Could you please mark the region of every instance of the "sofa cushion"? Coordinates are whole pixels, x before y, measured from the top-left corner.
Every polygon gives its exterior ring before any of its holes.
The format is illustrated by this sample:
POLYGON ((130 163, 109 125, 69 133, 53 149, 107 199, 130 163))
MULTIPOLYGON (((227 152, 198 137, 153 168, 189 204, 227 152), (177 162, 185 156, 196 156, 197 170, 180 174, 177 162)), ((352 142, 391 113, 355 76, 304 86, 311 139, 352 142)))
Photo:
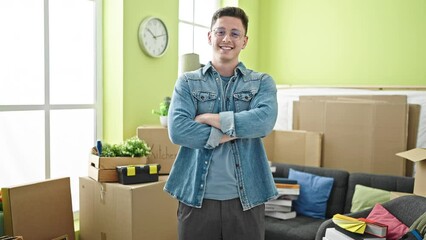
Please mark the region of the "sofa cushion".
POLYGON ((325 218, 327 203, 331 190, 333 185, 334 179, 330 177, 324 177, 313 174, 290 169, 288 178, 297 180, 300 187, 300 194, 297 200, 293 202, 294 208, 298 215, 302 215, 314 218, 318 218, 323 219, 325 218))
POLYGON ((316 219, 308 217, 302 216, 298 216, 292 219, 286 220, 282 220, 269 217, 265 217, 265 240, 291 240, 313 240, 319 227, 324 220, 322 219, 316 219))
POLYGON ((373 220, 375 221, 383 224, 388 225, 388 232, 386 236, 386 239, 391 240, 396 240, 403 236, 409 229, 408 227, 393 215, 386 209, 380 204, 376 204, 367 217, 367 219, 373 220))
POLYGON ((330 177, 334 178, 334 182, 333 186, 327 205, 326 217, 331 218, 334 214, 343 212, 348 184, 348 180, 349 174, 347 171, 324 168, 303 166, 291 164, 277 163, 273 163, 277 170, 273 173, 274 177, 284 177, 288 178, 288 173, 290 168, 300 171, 311 173, 316 175, 330 177))
POLYGON ((354 194, 352 199, 352 203, 351 212, 355 212, 367 209, 374 207, 376 203, 383 203, 390 200, 390 191, 374 188, 369 187, 358 184, 356 184, 354 194))

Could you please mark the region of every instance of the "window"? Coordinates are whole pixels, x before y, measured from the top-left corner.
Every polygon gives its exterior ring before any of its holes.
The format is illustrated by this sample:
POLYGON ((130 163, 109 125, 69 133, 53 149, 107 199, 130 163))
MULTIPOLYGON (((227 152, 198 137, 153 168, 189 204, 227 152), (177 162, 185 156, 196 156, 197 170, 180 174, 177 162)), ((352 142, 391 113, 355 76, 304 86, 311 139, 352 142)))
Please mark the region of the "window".
POLYGON ((211 19, 212 15, 219 7, 219 0, 179 0, 179 47, 178 52, 180 56, 187 53, 196 53, 200 55, 200 64, 206 64, 211 58, 211 48, 208 44, 207 35, 210 29, 211 19))
POLYGON ((74 211, 79 209, 78 176, 87 176, 87 164, 90 150, 99 134, 96 123, 99 118, 97 90, 96 36, 97 2, 88 0, 18 0, 8 1, 2 0, 0 4, 0 27, 2 34, 0 41, 0 167, 0 187, 22 184, 53 178, 70 177, 74 211))

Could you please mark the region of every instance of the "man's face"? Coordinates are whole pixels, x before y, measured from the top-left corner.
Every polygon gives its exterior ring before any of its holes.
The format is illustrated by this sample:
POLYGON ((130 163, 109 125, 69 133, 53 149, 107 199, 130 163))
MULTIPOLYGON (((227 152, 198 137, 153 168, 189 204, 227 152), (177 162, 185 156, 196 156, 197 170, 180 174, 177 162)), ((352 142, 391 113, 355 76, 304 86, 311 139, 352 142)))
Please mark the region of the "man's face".
POLYGON ((238 57, 240 52, 246 45, 249 37, 245 36, 245 31, 242 22, 239 18, 225 16, 218 19, 208 34, 208 40, 213 49, 213 61, 219 61, 223 62, 238 61, 238 57))

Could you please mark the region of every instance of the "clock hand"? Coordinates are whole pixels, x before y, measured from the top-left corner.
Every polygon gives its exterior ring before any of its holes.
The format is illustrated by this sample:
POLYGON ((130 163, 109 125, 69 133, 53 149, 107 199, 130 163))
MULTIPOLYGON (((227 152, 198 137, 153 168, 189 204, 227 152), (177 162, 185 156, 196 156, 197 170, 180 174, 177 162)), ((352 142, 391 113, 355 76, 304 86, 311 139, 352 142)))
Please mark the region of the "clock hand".
POLYGON ((154 37, 155 40, 157 36, 154 35, 152 31, 148 28, 149 29, 147 29, 150 34, 154 37))
POLYGON ((158 37, 166 36, 166 34, 162 34, 160 35, 155 36, 158 37))

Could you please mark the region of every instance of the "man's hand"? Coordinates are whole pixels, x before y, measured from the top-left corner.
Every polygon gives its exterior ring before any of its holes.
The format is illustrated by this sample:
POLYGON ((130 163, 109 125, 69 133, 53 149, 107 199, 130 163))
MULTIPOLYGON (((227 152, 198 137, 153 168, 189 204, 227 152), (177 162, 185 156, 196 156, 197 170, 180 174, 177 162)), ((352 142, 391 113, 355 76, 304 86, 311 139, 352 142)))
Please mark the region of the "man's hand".
POLYGON ((218 129, 221 129, 220 122, 220 118, 219 114, 207 113, 203 114, 201 114, 195 117, 195 121, 200 123, 209 125, 218 129))
MULTIPOLYGON (((220 118, 219 114, 207 113, 203 114, 201 114, 195 117, 195 121, 200 123, 209 125, 218 129, 221 129, 220 122, 220 118)), ((223 134, 222 139, 221 137, 220 143, 223 143, 236 139, 236 137, 231 137, 227 135, 223 134)))
POLYGON ((235 137, 231 137, 227 135, 224 134, 221 139, 220 142, 221 143, 223 143, 234 140, 235 139, 237 138, 235 137))

